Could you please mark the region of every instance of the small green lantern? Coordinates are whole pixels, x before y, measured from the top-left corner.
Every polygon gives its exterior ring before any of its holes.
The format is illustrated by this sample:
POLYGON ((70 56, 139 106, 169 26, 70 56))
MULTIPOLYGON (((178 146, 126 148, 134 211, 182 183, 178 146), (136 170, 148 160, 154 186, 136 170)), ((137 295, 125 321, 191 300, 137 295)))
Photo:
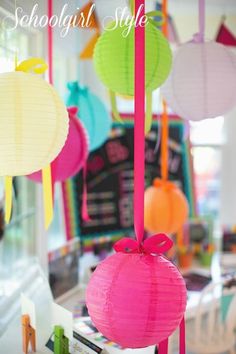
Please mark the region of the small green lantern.
MULTIPOLYGON (((99 77, 104 84, 112 93, 112 100, 114 104, 114 93, 126 96, 134 96, 134 26, 132 26, 127 36, 123 34, 128 32, 128 25, 122 24, 114 28, 114 21, 108 25, 106 30, 99 39, 95 47, 94 54, 94 59, 95 69, 99 77)), ((145 64, 146 94, 149 95, 148 103, 153 104, 150 98, 151 92, 163 84, 167 78, 171 69, 172 59, 172 53, 169 44, 167 40, 160 30, 156 28, 151 20, 146 24, 145 31, 146 60, 145 64)), ((117 111, 114 106, 115 114, 117 116, 117 111)), ((150 112, 150 107, 146 110, 150 112)))
MULTIPOLYGON (((113 27, 114 23, 113 22, 99 39, 95 47, 94 56, 95 69, 99 77, 106 87, 115 92, 122 95, 133 96, 134 94, 134 27, 133 25, 128 35, 124 37, 125 26, 117 26, 115 30, 108 29, 113 27)), ((168 76, 171 68, 172 60, 172 53, 168 42, 162 33, 150 22, 145 27, 146 41, 145 45, 146 47, 146 91, 152 91, 159 87, 164 83, 168 76)))

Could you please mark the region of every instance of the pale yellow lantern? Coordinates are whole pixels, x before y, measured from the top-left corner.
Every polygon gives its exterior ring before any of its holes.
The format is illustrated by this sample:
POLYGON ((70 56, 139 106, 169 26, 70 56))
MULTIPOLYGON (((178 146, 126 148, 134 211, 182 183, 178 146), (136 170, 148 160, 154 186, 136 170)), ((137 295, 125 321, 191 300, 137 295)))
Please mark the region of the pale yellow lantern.
POLYGON ((0 75, 0 176, 16 176, 27 175, 31 173, 42 169, 55 159, 64 145, 68 131, 68 113, 63 103, 53 87, 38 75, 16 71, 16 72, 5 73, 0 75))
POLYGON ((44 184, 44 195, 45 217, 46 227, 50 224, 52 217, 52 200, 51 181, 50 164, 57 156, 63 147, 67 137, 69 125, 68 113, 65 106, 53 87, 44 80, 41 76, 34 74, 42 74, 46 70, 47 66, 43 60, 39 58, 33 58, 21 63, 14 72, 0 74, 0 176, 6 176, 5 186, 6 190, 6 221, 8 222, 10 218, 11 208, 11 190, 12 176, 18 176, 27 175, 42 169, 44 184))

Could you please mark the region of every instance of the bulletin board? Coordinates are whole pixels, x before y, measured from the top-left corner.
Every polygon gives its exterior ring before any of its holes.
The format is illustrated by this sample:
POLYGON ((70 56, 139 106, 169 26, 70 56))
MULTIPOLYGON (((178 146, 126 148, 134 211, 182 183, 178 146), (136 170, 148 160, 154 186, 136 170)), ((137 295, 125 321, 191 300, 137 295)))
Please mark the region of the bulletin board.
MULTIPOLYGON (((80 237, 82 242, 85 246, 90 244, 92 240, 96 242, 104 242, 112 239, 114 241, 124 235, 132 235, 133 231, 133 188, 134 166, 133 162, 134 154, 133 118, 125 116, 125 124, 114 124, 109 138, 103 146, 90 154, 87 165, 88 210, 91 218, 91 222, 84 222, 81 217, 81 208, 83 185, 82 173, 80 173, 73 178, 63 183, 62 187, 63 191, 66 230, 68 239, 75 237, 80 237)), ((192 172, 189 143, 184 137, 184 125, 183 121, 172 116, 170 120, 169 145, 169 179, 176 182, 184 192, 188 199, 190 207, 190 217, 195 214, 192 172)), ((150 186, 154 178, 160 176, 160 149, 157 145, 159 131, 159 123, 157 119, 153 124, 152 128, 146 139, 145 156, 146 154, 146 175, 145 173, 146 186, 150 186)))

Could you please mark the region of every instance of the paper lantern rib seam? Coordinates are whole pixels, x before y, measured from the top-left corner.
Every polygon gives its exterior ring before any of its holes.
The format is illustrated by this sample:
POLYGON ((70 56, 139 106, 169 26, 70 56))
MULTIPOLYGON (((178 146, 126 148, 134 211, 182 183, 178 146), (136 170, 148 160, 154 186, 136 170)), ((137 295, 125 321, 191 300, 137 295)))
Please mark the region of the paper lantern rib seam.
POLYGON ((168 200, 169 206, 169 217, 167 219, 167 229, 170 230, 172 229, 172 222, 171 222, 174 218, 173 201, 172 197, 172 193, 169 193, 167 190, 166 192, 166 196, 168 200))
POLYGON ((202 92, 203 98, 203 103, 204 111, 206 112, 206 116, 208 116, 208 109, 207 105, 208 97, 208 76, 207 71, 208 73, 207 66, 208 64, 206 58, 206 50, 205 46, 202 46, 201 49, 201 54, 202 66, 203 74, 205 79, 203 82, 204 87, 203 88, 203 94, 202 92))
POLYGON ((122 270, 122 269, 126 267, 126 265, 128 262, 128 257, 124 263, 122 259, 121 259, 118 266, 116 271, 113 276, 113 278, 111 282, 110 290, 107 297, 109 306, 108 307, 109 319, 109 323, 110 327, 112 330, 114 338, 116 338, 116 330, 114 329, 114 325, 115 321, 113 318, 113 311, 111 307, 111 305, 113 301, 112 299, 114 295, 114 286, 117 280, 119 274, 122 270))
POLYGON ((172 333, 179 324, 183 316, 186 305, 186 287, 184 281, 176 267, 164 257, 160 255, 155 256, 144 254, 127 254, 120 252, 113 255, 101 263, 94 272, 91 279, 86 292, 86 301, 90 315, 96 327, 110 340, 119 344, 124 348, 141 348, 159 343, 172 333), (163 282, 163 276, 168 280, 163 282))
MULTIPOLYGON (((150 77, 149 82, 146 82, 146 86, 147 88, 150 84, 151 86, 152 79, 155 74, 158 70, 158 69, 160 62, 160 55, 158 56, 157 54, 157 60, 153 63, 155 63, 153 68, 152 75, 150 75, 150 77)), ((155 43, 157 44, 157 52, 160 52, 160 44, 158 40, 158 36, 157 38, 154 33, 154 38, 156 37, 155 43)))
POLYGON ((68 119, 66 110, 60 98, 44 79, 39 76, 34 74, 17 71, 13 72, 0 74, 0 94, 1 100, 0 104, 1 108, 0 112, 1 128, 0 139, 2 143, 2 147, 0 150, 0 174, 4 176, 20 176, 29 174, 45 167, 51 162, 65 142, 66 134, 68 130, 68 119), (8 105, 8 112, 6 109, 6 102, 8 105), (57 123, 61 129, 57 129, 57 123), (6 97, 3 103, 4 96, 6 97))
POLYGON ((188 120, 199 121, 204 119, 213 118, 224 115, 230 111, 236 104, 236 82, 234 78, 236 77, 236 63, 235 54, 231 53, 229 49, 218 43, 212 41, 200 43, 192 42, 186 43, 179 47, 174 57, 172 69, 170 75, 165 84, 161 87, 161 91, 165 99, 172 110, 181 117, 188 120))
POLYGON ((131 83, 132 78, 130 74, 132 72, 133 66, 133 62, 129 60, 129 55, 128 55, 130 48, 129 50, 130 45, 130 41, 128 40, 126 40, 125 43, 125 48, 124 52, 125 58, 125 63, 127 63, 128 67, 130 64, 130 68, 127 71, 125 76, 126 82, 126 92, 131 92, 133 89, 133 87, 131 87, 130 88, 129 83, 131 83))
MULTIPOLYGON (((19 86, 18 81, 15 76, 14 79, 14 85, 16 89, 15 92, 15 98, 14 121, 15 141, 15 146, 19 145, 20 147, 22 144, 22 128, 21 130, 22 122, 22 108, 20 96, 20 91, 21 93, 19 86)), ((20 164, 21 158, 22 158, 21 149, 17 149, 16 147, 15 151, 15 155, 16 163, 19 164, 20 164)))
MULTIPOLYGON (((152 309, 150 298, 149 299, 149 306, 148 310, 146 323, 145 327, 145 331, 143 331, 143 336, 142 340, 146 339, 145 338, 145 332, 146 334, 149 330, 151 325, 151 328, 153 332, 153 323, 152 325, 148 320, 149 318, 154 316, 155 320, 154 324, 155 322, 156 324, 156 314, 152 309)), ((158 293, 158 283, 155 282, 154 279, 158 279, 155 267, 149 268, 149 273, 151 281, 151 291, 152 293, 154 288, 155 289, 154 293, 158 293)))
MULTIPOLYGON (((49 161, 49 163, 53 161, 60 152, 62 149, 64 145, 60 147, 60 149, 58 146, 57 150, 58 151, 57 155, 53 156, 52 155, 52 148, 56 143, 57 139, 56 139, 59 134, 61 134, 60 135, 64 133, 62 129, 61 120, 56 119, 56 126, 54 131, 54 135, 51 142, 50 146, 49 146, 47 155, 49 155, 51 161, 49 161), (59 148, 59 151, 58 149, 59 148)), ((55 106, 56 108, 58 103, 55 96, 55 92, 52 86, 48 85, 48 90, 51 94, 52 98, 54 102, 54 113, 56 117, 57 111, 56 113, 55 106)), ((68 124, 67 127, 67 134, 64 134, 64 141, 66 141, 68 132, 68 124)), ((42 162, 43 164, 43 161, 42 162)))
MULTIPOLYGON (((112 31, 105 31, 99 39, 96 45, 94 53, 94 63, 96 72, 103 83, 112 92, 127 96, 134 96, 134 49, 134 28, 132 27, 128 36, 124 38, 122 34, 124 27, 118 27, 112 31)), ((152 91, 162 85, 169 73, 172 62, 172 55, 170 47, 166 39, 159 30, 150 23, 145 28, 146 43, 145 48, 146 53, 145 54, 146 59, 145 70, 146 73, 145 86, 146 91, 152 91), (159 45, 160 50, 155 50, 157 49, 159 45), (158 46, 156 44, 158 41, 158 46)))

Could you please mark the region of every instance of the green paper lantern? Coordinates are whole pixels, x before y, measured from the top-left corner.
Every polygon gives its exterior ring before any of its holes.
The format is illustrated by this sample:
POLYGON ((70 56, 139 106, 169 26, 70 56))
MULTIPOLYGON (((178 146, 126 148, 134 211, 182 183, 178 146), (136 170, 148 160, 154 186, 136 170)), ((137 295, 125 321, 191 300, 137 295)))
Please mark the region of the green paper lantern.
MULTIPOLYGON (((128 34, 125 38, 124 34, 128 29, 128 25, 119 26, 112 30, 110 29, 114 27, 114 23, 113 21, 99 39, 95 47, 94 56, 95 69, 102 82, 112 91, 121 95, 134 96, 134 25, 128 34)), ((172 53, 168 42, 162 33, 150 21, 146 26, 145 30, 146 46, 146 92, 150 92, 161 86, 167 78, 171 69, 172 59, 172 53)))

